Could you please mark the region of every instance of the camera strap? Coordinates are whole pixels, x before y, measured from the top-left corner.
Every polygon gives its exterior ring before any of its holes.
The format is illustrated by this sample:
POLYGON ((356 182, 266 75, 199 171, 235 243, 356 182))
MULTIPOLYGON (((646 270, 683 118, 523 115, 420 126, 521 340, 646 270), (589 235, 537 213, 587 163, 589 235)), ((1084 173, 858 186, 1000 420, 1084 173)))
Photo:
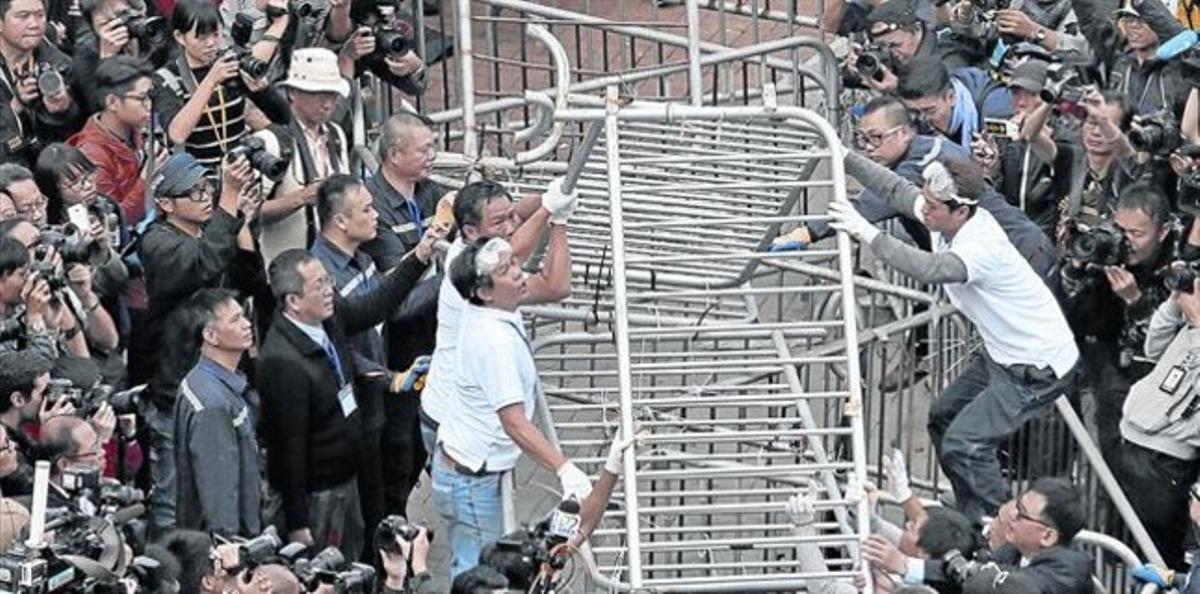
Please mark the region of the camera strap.
MULTIPOLYGON (((222 154, 228 151, 228 123, 227 104, 224 84, 220 84, 215 90, 218 97, 221 124, 218 126, 214 111, 207 100, 204 106, 204 114, 212 128, 214 137, 219 145, 222 154)), ((179 79, 182 83, 189 96, 194 94, 197 88, 195 74, 188 65, 184 57, 180 54, 175 61, 180 73, 179 79)))
MULTIPOLYGON (((318 174, 310 145, 308 141, 308 137, 297 118, 293 117, 287 125, 287 129, 291 136, 296 155, 299 159, 303 178, 301 182, 305 185, 318 178, 318 174)), ((340 172, 341 137, 336 127, 325 123, 322 127, 327 139, 326 147, 329 154, 329 174, 340 172)), ((311 245, 319 230, 319 223, 313 208, 304 208, 307 232, 307 243, 311 245)))

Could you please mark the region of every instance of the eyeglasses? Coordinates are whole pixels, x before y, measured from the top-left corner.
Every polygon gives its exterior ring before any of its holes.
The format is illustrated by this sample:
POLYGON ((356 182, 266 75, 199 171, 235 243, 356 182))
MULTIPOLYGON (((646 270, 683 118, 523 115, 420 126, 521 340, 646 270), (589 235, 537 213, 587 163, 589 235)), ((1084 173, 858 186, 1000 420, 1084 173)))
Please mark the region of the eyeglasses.
POLYGON ((95 171, 81 176, 66 182, 65 187, 68 189, 76 191, 82 191, 94 186, 96 182, 97 176, 96 172, 95 171))
POLYGON ((126 94, 121 97, 126 99, 133 100, 140 102, 143 106, 150 107, 152 104, 152 98, 148 95, 142 95, 126 94))
POLYGON ((173 196, 174 199, 188 199, 192 202, 201 204, 212 201, 214 190, 210 184, 205 183, 186 194, 173 196))
POLYGON ((37 198, 31 201, 19 203, 15 205, 18 212, 26 214, 45 207, 48 203, 48 198, 40 194, 37 198))
POLYGON ((859 147, 866 148, 879 148, 888 138, 901 130, 904 126, 898 125, 882 132, 870 132, 856 131, 854 135, 855 142, 859 147))
POLYGON ((1030 515, 1024 505, 1021 499, 1017 498, 1015 502, 1015 508, 1017 515, 1017 519, 1030 521, 1052 530, 1058 530, 1055 526, 1041 519, 1036 518, 1030 515))

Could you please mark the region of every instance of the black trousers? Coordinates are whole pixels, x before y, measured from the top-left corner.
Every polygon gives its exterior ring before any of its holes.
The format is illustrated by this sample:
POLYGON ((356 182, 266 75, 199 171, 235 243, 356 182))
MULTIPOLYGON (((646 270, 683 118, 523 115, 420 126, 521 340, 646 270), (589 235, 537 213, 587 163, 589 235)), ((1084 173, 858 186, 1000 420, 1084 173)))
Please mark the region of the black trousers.
POLYGON ((1133 507, 1168 566, 1177 570, 1188 570, 1184 562, 1185 542, 1191 522, 1188 514, 1190 486, 1195 482, 1200 471, 1200 460, 1187 461, 1122 440, 1118 464, 1114 465, 1114 473, 1133 507))
POLYGON ((384 401, 386 423, 382 438, 383 506, 386 514, 397 514, 407 516, 407 506, 409 498, 418 481, 425 464, 427 454, 421 438, 419 414, 420 404, 419 394, 412 392, 386 394, 384 401))
MULTIPOLYGON (((381 444, 382 428, 363 431, 359 457, 360 462, 357 478, 357 488, 362 520, 368 537, 374 534, 375 527, 384 516, 382 464, 381 459, 381 444)), ((374 547, 369 544, 362 549, 363 562, 373 563, 375 554, 374 547)))

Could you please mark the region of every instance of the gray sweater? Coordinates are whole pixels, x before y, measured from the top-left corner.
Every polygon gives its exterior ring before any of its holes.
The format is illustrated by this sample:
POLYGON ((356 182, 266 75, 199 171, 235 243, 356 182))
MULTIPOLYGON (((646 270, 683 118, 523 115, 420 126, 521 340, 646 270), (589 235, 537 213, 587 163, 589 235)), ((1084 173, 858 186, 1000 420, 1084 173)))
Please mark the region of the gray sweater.
POLYGON ((1183 460, 1193 460, 1200 456, 1200 415, 1195 414, 1200 407, 1200 329, 1191 327, 1173 300, 1166 300, 1155 312, 1151 320, 1145 344, 1146 356, 1158 360, 1151 373, 1133 385, 1125 402, 1120 428, 1121 434, 1124 438, 1143 447, 1183 460))

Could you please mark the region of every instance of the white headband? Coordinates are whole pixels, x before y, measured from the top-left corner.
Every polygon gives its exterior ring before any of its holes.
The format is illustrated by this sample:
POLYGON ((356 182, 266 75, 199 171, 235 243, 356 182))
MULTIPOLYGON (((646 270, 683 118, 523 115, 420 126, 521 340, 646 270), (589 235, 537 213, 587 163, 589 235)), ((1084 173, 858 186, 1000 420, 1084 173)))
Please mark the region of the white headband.
POLYGON ((486 242, 476 255, 475 262, 475 266, 476 274, 480 276, 490 276, 501 263, 506 261, 511 257, 512 251, 511 245, 505 240, 501 238, 492 238, 486 242))

